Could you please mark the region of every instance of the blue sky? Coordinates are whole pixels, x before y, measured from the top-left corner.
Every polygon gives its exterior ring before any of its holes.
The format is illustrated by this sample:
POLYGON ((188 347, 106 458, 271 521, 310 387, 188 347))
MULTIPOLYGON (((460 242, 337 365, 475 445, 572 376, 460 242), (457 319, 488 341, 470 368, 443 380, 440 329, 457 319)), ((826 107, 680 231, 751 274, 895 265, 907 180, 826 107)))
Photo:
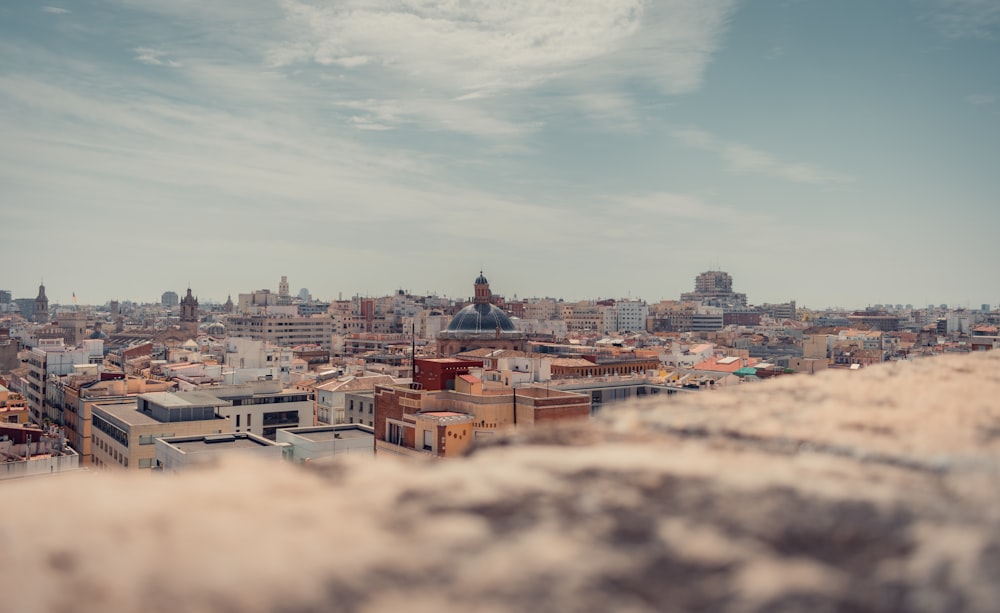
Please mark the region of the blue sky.
POLYGON ((753 303, 794 300, 811 307, 889 303, 997 304, 1000 241, 1000 0, 661 0, 489 0, 197 1, 90 0, 55 4, 20 2, 0 5, 0 118, 1 288, 32 297, 42 277, 54 301, 154 300, 164 291, 191 288, 205 300, 276 285, 280 274, 321 298, 389 292, 397 288, 464 297, 481 267, 497 292, 512 296, 677 298, 701 271, 721 267, 753 303))

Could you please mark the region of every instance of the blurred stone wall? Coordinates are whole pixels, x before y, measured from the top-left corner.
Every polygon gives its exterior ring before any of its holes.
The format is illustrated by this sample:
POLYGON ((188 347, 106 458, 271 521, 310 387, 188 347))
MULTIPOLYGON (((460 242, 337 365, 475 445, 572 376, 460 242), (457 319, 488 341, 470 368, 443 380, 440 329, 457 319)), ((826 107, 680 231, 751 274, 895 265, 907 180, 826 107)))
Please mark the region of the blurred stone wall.
POLYGON ((788 377, 726 391, 655 399, 651 403, 607 410, 601 420, 557 430, 537 430, 498 441, 461 460, 417 464, 384 458, 316 465, 228 464, 215 470, 176 476, 149 474, 126 477, 96 471, 0 484, 0 610, 19 611, 806 611, 997 611, 1000 603, 1000 352, 885 365, 857 372, 788 377))

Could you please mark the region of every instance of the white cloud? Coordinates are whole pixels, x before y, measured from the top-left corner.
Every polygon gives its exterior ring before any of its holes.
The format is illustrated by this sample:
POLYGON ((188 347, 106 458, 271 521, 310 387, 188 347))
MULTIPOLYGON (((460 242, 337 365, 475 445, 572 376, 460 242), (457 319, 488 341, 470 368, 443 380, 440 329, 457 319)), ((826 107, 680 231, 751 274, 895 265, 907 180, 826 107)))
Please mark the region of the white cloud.
MULTIPOLYGON (((638 115, 624 90, 629 83, 644 82, 668 95, 697 91, 735 5, 735 0, 665 0, 653 3, 642 0, 516 0, 500 3, 484 0, 425 2, 421 0, 355 0, 316 4, 290 0, 283 3, 288 16, 281 30, 283 38, 266 53, 271 66, 289 68, 312 66, 345 70, 344 77, 357 79, 358 87, 393 92, 394 99, 407 99, 408 112, 392 118, 431 129, 459 131, 494 137, 527 134, 539 123, 530 98, 543 85, 562 91, 555 103, 576 105, 586 116, 630 126, 638 115)), ((349 103, 359 99, 346 87, 340 98, 349 103)))
POLYGON ((989 39, 995 38, 1000 25, 1000 3, 996 0, 934 0, 935 7, 931 11, 929 16, 932 23, 941 34, 947 38, 960 39, 970 38, 989 39))
POLYGON ((134 57, 135 60, 145 64, 157 66, 165 66, 175 68, 182 66, 179 62, 164 58, 165 53, 156 49, 144 47, 138 47, 133 49, 136 55, 134 57))
POLYGON ((788 162, 780 160, 771 154, 744 144, 724 141, 705 131, 698 128, 686 128, 672 131, 675 139, 688 146, 717 154, 727 165, 730 171, 741 173, 758 173, 777 177, 793 182, 819 184, 852 182, 853 178, 842 174, 831 172, 813 164, 798 162, 788 162))
POLYGON ((997 96, 986 94, 973 94, 966 97, 965 99, 968 103, 979 106, 994 104, 997 100, 997 96))
POLYGON ((575 97, 575 102, 587 118, 615 131, 627 130, 632 131, 639 129, 640 123, 637 111, 631 99, 623 95, 612 93, 584 93, 575 97))
POLYGON ((695 196, 665 192, 655 192, 653 193, 615 198, 617 203, 647 217, 678 221, 703 221, 715 223, 721 223, 725 222, 736 223, 746 221, 748 215, 736 209, 710 204, 695 196))
POLYGON ((350 122, 355 128, 363 130, 376 130, 374 131, 388 130, 392 129, 391 127, 377 123, 365 117, 358 116, 354 116, 349 119, 350 122))
POLYGON ((68 14, 72 12, 68 9, 57 7, 49 6, 45 6, 40 9, 44 12, 52 14, 68 14))

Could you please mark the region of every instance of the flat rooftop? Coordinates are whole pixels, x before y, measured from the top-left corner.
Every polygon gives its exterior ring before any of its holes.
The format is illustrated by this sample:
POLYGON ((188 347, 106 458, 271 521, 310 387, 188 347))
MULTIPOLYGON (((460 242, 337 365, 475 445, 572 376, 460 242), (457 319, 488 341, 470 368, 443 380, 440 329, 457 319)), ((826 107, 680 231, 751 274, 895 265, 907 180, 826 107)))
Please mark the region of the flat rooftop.
POLYGON ((273 442, 255 437, 251 437, 241 433, 224 434, 189 437, 175 437, 162 440, 166 443, 186 453, 210 452, 233 449, 251 449, 277 446, 273 442))
POLYGON ((356 424, 351 427, 346 428, 333 426, 302 429, 292 429, 291 433, 301 437, 312 442, 330 442, 336 440, 371 438, 375 435, 372 430, 359 427, 356 424))
POLYGON ((477 362, 482 360, 474 359, 465 359, 449 357, 439 358, 419 358, 418 356, 417 361, 421 361, 442 364, 460 364, 464 365, 470 362, 477 362))
POLYGON ((461 413, 450 411, 429 411, 415 414, 415 417, 425 419, 432 419, 437 421, 440 423, 455 423, 465 421, 470 421, 474 420, 474 416, 469 414, 461 413))
POLYGON ((138 410, 134 400, 129 402, 104 404, 98 403, 93 405, 93 410, 104 412, 126 424, 133 426, 158 424, 163 423, 149 415, 138 410))
POLYGON ((141 394, 140 397, 152 403, 169 408, 189 406, 227 406, 229 403, 212 394, 202 391, 191 391, 189 392, 152 392, 141 394))
POLYGON ((525 388, 519 388, 516 390, 518 397, 545 398, 574 397, 580 396, 580 394, 556 389, 551 389, 547 387, 527 387, 525 388))

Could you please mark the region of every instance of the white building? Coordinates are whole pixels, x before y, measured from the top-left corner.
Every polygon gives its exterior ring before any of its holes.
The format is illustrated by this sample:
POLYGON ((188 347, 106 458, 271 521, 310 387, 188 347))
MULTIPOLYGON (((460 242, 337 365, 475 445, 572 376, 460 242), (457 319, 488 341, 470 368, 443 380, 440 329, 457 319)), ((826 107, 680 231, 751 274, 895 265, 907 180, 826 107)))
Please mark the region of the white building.
POLYGON ((512 321, 518 331, 528 334, 539 334, 550 335, 558 341, 563 340, 567 337, 568 331, 567 323, 560 319, 540 319, 512 318, 512 321))
POLYGON ((621 300, 615 303, 616 331, 621 332, 627 331, 642 332, 646 330, 646 321, 649 314, 649 307, 644 301, 636 300, 621 300))
POLYGON ((22 392, 26 399, 32 420, 40 424, 45 414, 46 385, 51 375, 60 376, 75 373, 75 366, 96 363, 103 361, 103 340, 88 340, 76 348, 67 348, 61 338, 39 340, 39 344, 20 355, 28 368, 24 388, 22 392))
POLYGON ((374 431, 372 427, 356 424, 342 424, 338 425, 278 430, 277 442, 286 444, 285 458, 293 462, 302 463, 322 458, 346 455, 374 456, 374 431))
POLYGON ((345 395, 351 392, 369 391, 374 390, 376 385, 392 385, 399 382, 389 375, 372 375, 370 376, 348 376, 316 385, 316 411, 317 421, 321 424, 342 424, 347 422, 345 411, 345 395))
POLYGON ((155 439, 155 467, 165 472, 178 472, 195 468, 211 467, 218 464, 224 457, 249 456, 277 461, 282 461, 284 444, 271 441, 249 433, 225 433, 210 435, 183 436, 155 439))
POLYGON ((302 373, 308 371, 308 365, 305 361, 295 358, 293 348, 285 346, 280 346, 257 339, 242 337, 231 337, 226 340, 224 361, 227 368, 225 382, 231 384, 240 384, 251 381, 267 379, 280 380, 285 383, 289 383, 293 373, 302 373))
POLYGON ((65 472, 79 469, 79 454, 67 445, 60 429, 54 428, 46 431, 15 425, 0 425, 0 480, 65 472))
POLYGON ((204 388, 201 390, 229 403, 216 409, 218 414, 229 419, 234 432, 248 432, 274 441, 278 429, 292 427, 311 426, 314 422, 314 410, 313 393, 304 390, 284 388, 281 381, 260 381, 245 384, 204 388))

